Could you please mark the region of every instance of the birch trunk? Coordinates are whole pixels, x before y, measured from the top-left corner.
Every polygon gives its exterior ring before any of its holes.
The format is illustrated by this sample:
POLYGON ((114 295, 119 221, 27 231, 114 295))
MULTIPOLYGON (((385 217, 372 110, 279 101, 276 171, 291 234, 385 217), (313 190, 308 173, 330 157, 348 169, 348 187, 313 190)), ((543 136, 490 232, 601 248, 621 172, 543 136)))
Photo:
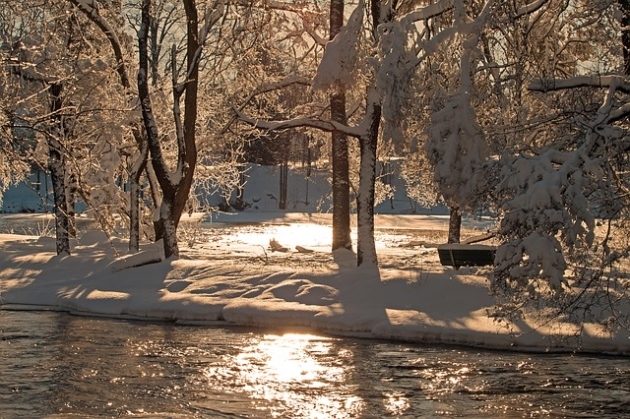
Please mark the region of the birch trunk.
POLYGON ((62 83, 55 83, 50 85, 49 90, 51 98, 51 112, 54 126, 53 131, 48 137, 48 163, 50 172, 53 192, 55 219, 56 243, 56 252, 59 256, 63 254, 70 255, 70 222, 68 216, 68 207, 65 162, 65 153, 60 143, 59 139, 63 134, 63 122, 59 112, 62 110, 62 102, 61 95, 63 88, 62 83))

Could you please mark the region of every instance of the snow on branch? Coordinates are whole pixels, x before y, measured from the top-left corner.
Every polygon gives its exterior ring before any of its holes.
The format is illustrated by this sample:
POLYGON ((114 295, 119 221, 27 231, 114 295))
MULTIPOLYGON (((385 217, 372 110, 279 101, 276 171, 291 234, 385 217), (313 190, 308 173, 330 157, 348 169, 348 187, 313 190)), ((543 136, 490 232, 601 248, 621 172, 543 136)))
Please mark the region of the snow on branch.
POLYGON ((419 10, 414 11, 409 13, 402 18, 401 21, 410 22, 416 22, 433 18, 440 15, 453 8, 455 1, 453 0, 443 0, 436 3, 431 4, 419 10))
POLYGON ((303 77, 295 75, 293 75, 276 82, 264 83, 260 85, 251 93, 247 97, 237 109, 237 112, 234 117, 229 120, 219 133, 221 134, 225 134, 235 120, 240 118, 240 112, 258 95, 287 87, 295 84, 299 84, 310 87, 311 81, 303 77))
POLYGON ((298 118, 280 121, 269 121, 251 118, 246 115, 238 109, 232 108, 239 120, 248 124, 256 128, 272 131, 282 130, 301 127, 306 127, 315 128, 326 132, 339 131, 347 135, 359 138, 365 134, 365 128, 361 125, 354 127, 349 127, 343 124, 333 121, 322 120, 311 118, 298 118))
POLYGON ((359 41, 363 28, 362 26, 364 14, 364 1, 360 0, 357 6, 350 16, 347 23, 340 31, 335 38, 326 44, 324 55, 313 80, 312 85, 315 90, 323 90, 336 89, 340 86, 348 87, 352 85, 355 79, 354 75, 358 68, 357 62, 359 47, 359 41))
POLYGON ((533 13, 538 10, 545 4, 549 2, 549 0, 538 0, 521 7, 518 9, 515 17, 520 17, 533 13))
POLYGON ((227 2, 230 5, 234 5, 251 8, 261 8, 267 10, 277 10, 296 13, 314 13, 312 4, 304 1, 290 1, 270 0, 262 1, 240 0, 231 0, 227 2))
POLYGON ((625 93, 630 93, 630 85, 626 84, 623 77, 612 75, 593 75, 591 76, 582 76, 565 79, 538 79, 531 82, 527 88, 531 91, 547 92, 551 91, 571 89, 583 87, 606 88, 613 88, 625 93))
POLYGON ((276 90, 296 84, 302 84, 300 85, 310 86, 311 82, 307 79, 303 77, 297 75, 293 75, 285 78, 279 81, 261 84, 251 93, 243 103, 239 109, 243 110, 243 107, 249 103, 254 97, 260 94, 276 90))
POLYGON ((122 85, 128 89, 131 85, 124 63, 124 57, 120 41, 117 36, 115 31, 105 18, 102 17, 99 12, 99 3, 95 0, 67 0, 80 10, 98 27, 99 27, 108 39, 112 47, 117 63, 116 71, 118 72, 122 85))

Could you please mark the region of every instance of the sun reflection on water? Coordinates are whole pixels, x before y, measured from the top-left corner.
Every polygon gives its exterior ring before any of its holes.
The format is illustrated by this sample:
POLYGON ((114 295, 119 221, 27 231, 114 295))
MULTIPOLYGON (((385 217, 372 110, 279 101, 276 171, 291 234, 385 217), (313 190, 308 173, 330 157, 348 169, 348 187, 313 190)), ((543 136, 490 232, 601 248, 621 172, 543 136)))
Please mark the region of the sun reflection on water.
POLYGON ((239 354, 230 356, 229 361, 219 366, 207 368, 205 374, 209 381, 218 381, 213 385, 220 385, 221 381, 228 380, 232 389, 235 383, 254 400, 261 411, 267 411, 271 417, 284 417, 288 411, 295 418, 354 418, 362 411, 363 402, 358 396, 348 396, 352 391, 349 387, 347 374, 350 368, 342 361, 353 355, 350 351, 335 347, 333 339, 310 335, 289 333, 282 335, 265 335, 261 338, 253 338, 250 344, 239 354))

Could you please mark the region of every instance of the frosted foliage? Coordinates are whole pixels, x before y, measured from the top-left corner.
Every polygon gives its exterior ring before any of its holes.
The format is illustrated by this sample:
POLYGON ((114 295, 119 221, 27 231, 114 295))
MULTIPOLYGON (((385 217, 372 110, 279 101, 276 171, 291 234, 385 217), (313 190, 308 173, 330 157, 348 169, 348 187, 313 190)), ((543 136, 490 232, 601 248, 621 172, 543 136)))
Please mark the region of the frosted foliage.
POLYGON ((119 155, 115 147, 107 142, 103 141, 96 144, 91 156, 99 156, 91 159, 92 163, 86 166, 82 175, 87 193, 88 204, 93 208, 101 208, 113 205, 120 205, 118 194, 119 189, 114 181, 121 162, 119 155))
POLYGON ((25 178, 29 168, 27 164, 19 161, 8 156, 0 149, 0 205, 2 202, 3 194, 11 185, 16 184, 24 178, 25 178))
POLYGON ((439 187, 441 194, 450 205, 455 204, 464 210, 474 210, 482 197, 481 192, 486 181, 481 171, 488 154, 486 142, 480 129, 475 120, 475 112, 470 103, 469 94, 462 92, 446 103, 445 107, 432 116, 432 122, 428 132, 430 141, 426 143, 425 147, 429 161, 434 165, 434 178, 439 187))
POLYGON ((561 245, 555 237, 537 232, 533 232, 524 238, 513 242, 506 243, 498 248, 495 260, 497 262, 496 271, 515 279, 523 284, 529 278, 548 280, 549 287, 556 292, 560 291, 564 282, 564 272, 567 266, 562 253, 561 245))
POLYGON ((323 57, 316 74, 312 82, 312 87, 317 90, 334 90, 341 86, 348 88, 352 86, 356 79, 356 72, 360 67, 357 63, 358 57, 360 37, 362 30, 362 25, 364 14, 364 5, 362 0, 361 0, 350 16, 347 23, 335 38, 327 43, 323 57))
POLYGON ((500 281, 508 279, 539 278, 547 279, 552 289, 559 290, 567 266, 558 237, 571 249, 577 246, 592 246, 594 238, 595 220, 589 209, 590 205, 585 194, 596 188, 600 177, 600 171, 577 150, 572 152, 562 152, 550 150, 538 156, 527 156, 507 159, 503 165, 501 189, 500 194, 509 193, 513 197, 505 202, 503 209, 505 213, 501 223, 500 232, 510 240, 500 247, 497 256, 496 278, 500 281))
POLYGON ((374 194, 375 196, 375 200, 374 205, 378 205, 384 202, 389 199, 393 199, 394 195, 395 189, 392 185, 384 183, 381 180, 377 179, 374 186, 375 190, 374 194))
POLYGON ((410 25, 407 21, 395 21, 379 26, 380 40, 378 57, 379 64, 376 76, 376 86, 382 99, 382 109, 384 120, 384 130, 383 135, 385 139, 390 139, 397 143, 402 141, 401 121, 403 117, 402 112, 405 100, 410 91, 410 81, 415 68, 413 64, 415 58, 413 53, 407 50, 408 40, 408 34, 412 31, 410 25))

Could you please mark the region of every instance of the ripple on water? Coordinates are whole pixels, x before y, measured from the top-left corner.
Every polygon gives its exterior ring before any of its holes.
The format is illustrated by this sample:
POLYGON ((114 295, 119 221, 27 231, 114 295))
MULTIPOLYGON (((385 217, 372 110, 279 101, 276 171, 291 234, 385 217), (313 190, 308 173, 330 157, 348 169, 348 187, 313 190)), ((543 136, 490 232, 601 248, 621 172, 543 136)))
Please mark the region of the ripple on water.
POLYGON ((0 363, 0 411, 2 417, 133 417, 364 418, 462 417, 466 418, 575 417, 619 418, 630 413, 630 366, 625 358, 519 354, 412 345, 243 329, 208 328, 75 317, 60 313, 3 312, 0 318, 0 354, 4 362, 0 363))

